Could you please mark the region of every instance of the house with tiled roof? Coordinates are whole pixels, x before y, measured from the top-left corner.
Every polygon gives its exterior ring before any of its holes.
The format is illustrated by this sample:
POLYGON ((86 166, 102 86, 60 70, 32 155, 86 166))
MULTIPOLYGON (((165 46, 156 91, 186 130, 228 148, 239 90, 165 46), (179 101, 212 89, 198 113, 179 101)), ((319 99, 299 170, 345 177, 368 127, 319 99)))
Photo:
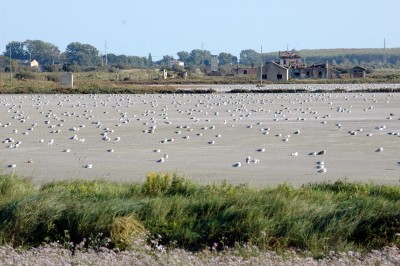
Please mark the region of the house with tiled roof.
POLYGON ((267 62, 266 64, 259 68, 257 75, 259 79, 273 81, 286 81, 290 79, 328 79, 337 78, 341 75, 339 72, 329 67, 328 63, 319 64, 315 64, 308 66, 304 63, 303 58, 294 52, 285 51, 283 52, 279 52, 279 62, 267 62))

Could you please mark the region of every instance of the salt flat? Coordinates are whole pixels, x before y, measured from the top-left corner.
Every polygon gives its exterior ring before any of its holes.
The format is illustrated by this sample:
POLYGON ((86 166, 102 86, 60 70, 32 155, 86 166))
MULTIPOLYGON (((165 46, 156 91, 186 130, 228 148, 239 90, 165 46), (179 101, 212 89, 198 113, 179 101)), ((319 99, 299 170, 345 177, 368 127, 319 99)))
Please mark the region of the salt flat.
POLYGON ((325 180, 347 179, 353 181, 373 182, 387 184, 400 184, 400 93, 313 93, 271 94, 240 94, 218 93, 214 94, 140 95, 0 95, 0 167, 4 173, 12 173, 33 178, 36 183, 77 178, 101 178, 123 182, 143 180, 148 172, 177 172, 201 183, 219 182, 225 179, 230 183, 273 184, 287 182, 296 185, 325 180), (321 151, 324 155, 310 155, 321 151))
POLYGON ((240 84, 218 85, 200 84, 194 85, 188 85, 180 84, 173 86, 179 89, 191 89, 195 88, 202 89, 213 89, 218 92, 226 92, 230 91, 234 89, 248 89, 255 90, 259 89, 266 90, 305 90, 309 91, 322 90, 332 90, 339 89, 349 91, 354 91, 384 89, 400 89, 400 83, 355 83, 353 84, 264 84, 260 85, 250 84, 240 84))

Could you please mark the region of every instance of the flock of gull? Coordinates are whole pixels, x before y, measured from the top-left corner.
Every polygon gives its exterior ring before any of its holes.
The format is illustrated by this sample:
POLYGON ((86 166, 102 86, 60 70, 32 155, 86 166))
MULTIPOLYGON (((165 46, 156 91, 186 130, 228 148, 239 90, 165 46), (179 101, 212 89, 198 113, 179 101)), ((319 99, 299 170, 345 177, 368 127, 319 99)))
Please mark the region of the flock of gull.
MULTIPOLYGON (((385 154, 386 150, 400 148, 400 110, 398 94, 348 93, 311 93, 269 94, 245 93, 241 94, 219 93, 212 94, 88 95, 5 95, 0 97, 0 128, 2 167, 20 171, 25 175, 34 175, 35 171, 28 169, 40 161, 41 168, 54 165, 55 171, 64 172, 68 169, 72 175, 86 175, 86 170, 82 173, 72 170, 77 167, 84 169, 109 169, 110 173, 119 169, 135 173, 135 169, 143 168, 147 172, 169 165, 175 169, 192 169, 199 172, 208 171, 210 175, 219 171, 229 174, 243 168, 260 177, 273 173, 277 175, 292 167, 292 172, 301 174, 301 169, 314 169, 316 175, 327 173, 326 162, 338 160, 345 156, 338 151, 332 139, 347 147, 356 154, 358 148, 376 161, 380 160, 375 154, 385 154), (310 161, 315 166, 305 166, 310 161)), ((393 164, 400 165, 399 158, 393 158, 393 164)), ((393 168, 399 176, 399 167, 393 168)), ((38 173, 46 169, 36 169, 38 173)), ((389 154, 394 157, 399 154, 389 154)))

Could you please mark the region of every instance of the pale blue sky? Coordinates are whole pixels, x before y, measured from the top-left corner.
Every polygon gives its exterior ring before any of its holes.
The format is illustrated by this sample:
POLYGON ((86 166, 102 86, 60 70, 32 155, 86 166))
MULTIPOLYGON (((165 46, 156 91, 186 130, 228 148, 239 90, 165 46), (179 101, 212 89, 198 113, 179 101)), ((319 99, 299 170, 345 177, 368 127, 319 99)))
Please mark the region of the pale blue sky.
POLYGON ((262 44, 264 52, 283 50, 289 45, 289 49, 344 48, 362 48, 383 47, 383 39, 386 38, 387 47, 400 47, 399 0, 335 0, 331 1, 311 0, 293 0, 279 1, 257 0, 207 0, 197 1, 179 0, 159 1, 115 0, 111 1, 81 0, 60 1, 56 0, 0 0, 0 51, 3 52, 7 43, 11 41, 41 40, 55 44, 63 52, 68 44, 75 41, 90 44, 104 52, 104 44, 107 40, 108 52, 118 54, 146 56, 151 52, 155 61, 165 54, 175 56, 178 51, 190 51, 194 49, 201 49, 202 45, 213 54, 228 52, 238 56, 241 50, 252 49, 259 51, 262 44))

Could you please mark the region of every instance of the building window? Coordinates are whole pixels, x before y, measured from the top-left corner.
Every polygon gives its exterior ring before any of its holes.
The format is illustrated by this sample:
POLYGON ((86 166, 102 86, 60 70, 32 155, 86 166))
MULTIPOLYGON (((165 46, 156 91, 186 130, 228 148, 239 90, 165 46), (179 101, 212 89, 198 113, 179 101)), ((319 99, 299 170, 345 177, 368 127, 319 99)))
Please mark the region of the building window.
POLYGON ((305 75, 310 76, 310 72, 309 71, 305 73, 307 74, 305 75))
POLYGON ((282 80, 282 74, 277 74, 277 80, 282 80))
POLYGON ((294 75, 297 79, 298 78, 300 77, 300 73, 299 72, 295 72, 294 75))
POLYGON ((320 77, 322 77, 322 72, 320 71, 318 75, 320 77))
POLYGON ((262 77, 262 79, 266 80, 267 78, 267 74, 263 74, 262 77))
POLYGON ((246 75, 248 74, 248 71, 247 70, 243 70, 243 74, 246 75))

